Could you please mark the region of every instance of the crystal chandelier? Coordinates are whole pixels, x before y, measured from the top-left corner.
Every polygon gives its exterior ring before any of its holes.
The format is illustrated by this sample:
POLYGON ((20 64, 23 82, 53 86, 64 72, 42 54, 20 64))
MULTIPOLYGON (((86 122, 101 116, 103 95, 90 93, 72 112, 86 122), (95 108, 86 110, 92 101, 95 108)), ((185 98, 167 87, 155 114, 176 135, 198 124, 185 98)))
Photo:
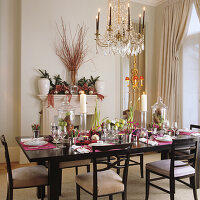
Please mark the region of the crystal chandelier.
POLYGON ((99 49, 103 50, 105 55, 111 54, 115 55, 119 54, 123 56, 128 55, 136 55, 141 53, 144 49, 144 25, 145 11, 145 7, 143 10, 143 22, 141 25, 141 19, 142 15, 140 13, 139 18, 139 27, 135 28, 131 22, 130 9, 130 0, 108 0, 108 20, 105 34, 103 35, 102 36, 99 32, 100 14, 100 9, 98 10, 98 14, 96 17, 96 49, 98 54, 99 49))

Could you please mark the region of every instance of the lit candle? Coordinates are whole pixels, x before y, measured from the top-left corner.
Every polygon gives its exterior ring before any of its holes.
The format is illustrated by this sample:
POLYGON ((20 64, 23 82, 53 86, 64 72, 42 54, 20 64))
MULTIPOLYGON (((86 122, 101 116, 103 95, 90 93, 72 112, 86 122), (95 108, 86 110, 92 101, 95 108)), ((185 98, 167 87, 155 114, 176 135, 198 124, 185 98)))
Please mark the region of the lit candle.
POLYGON ((97 29, 99 32, 99 28, 100 16, 100 9, 98 9, 98 25, 97 29))
POLYGON ((110 5, 110 13, 109 26, 111 26, 111 21, 112 17, 111 19, 112 16, 111 11, 112 13, 111 2, 110 5))
POLYGON ((80 97, 80 113, 86 113, 87 112, 86 101, 86 94, 81 94, 80 97))
POLYGON ((96 15, 96 33, 98 33, 98 17, 96 15))
POLYGON ((139 33, 141 33, 141 13, 139 16, 139 33))
POLYGON ((128 30, 130 30, 130 4, 128 2, 128 30))
POLYGON ((147 111, 147 96, 144 91, 143 94, 141 96, 141 111, 147 111))
POLYGON ((143 11, 143 29, 144 31, 144 27, 145 15, 145 10, 146 10, 144 6, 143 11))

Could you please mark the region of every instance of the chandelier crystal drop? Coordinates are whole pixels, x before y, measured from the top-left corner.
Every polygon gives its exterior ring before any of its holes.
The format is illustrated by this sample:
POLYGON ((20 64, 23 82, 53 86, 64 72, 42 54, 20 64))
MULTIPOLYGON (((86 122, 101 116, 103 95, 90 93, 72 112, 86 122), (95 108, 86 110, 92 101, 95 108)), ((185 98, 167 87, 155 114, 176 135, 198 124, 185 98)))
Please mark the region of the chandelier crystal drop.
POLYGON ((112 54, 115 55, 119 54, 123 56, 128 55, 136 55, 141 53, 144 49, 144 27, 145 11, 145 7, 143 10, 143 23, 141 23, 141 19, 142 15, 139 15, 139 25, 135 26, 131 23, 130 6, 130 0, 108 0, 108 20, 106 30, 104 35, 99 34, 100 13, 100 9, 98 10, 98 14, 96 17, 96 49, 98 54, 100 49, 104 51, 104 55, 112 54))

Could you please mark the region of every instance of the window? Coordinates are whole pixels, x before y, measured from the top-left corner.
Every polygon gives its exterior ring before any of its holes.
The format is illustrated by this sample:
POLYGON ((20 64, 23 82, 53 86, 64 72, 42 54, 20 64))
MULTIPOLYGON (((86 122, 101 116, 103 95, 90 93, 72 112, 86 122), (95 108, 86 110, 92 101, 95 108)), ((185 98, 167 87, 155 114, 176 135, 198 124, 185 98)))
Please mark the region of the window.
POLYGON ((198 17, 196 11, 194 4, 193 6, 192 13, 190 22, 188 32, 183 44, 182 51, 182 126, 188 129, 190 124, 200 124, 200 25, 198 17))

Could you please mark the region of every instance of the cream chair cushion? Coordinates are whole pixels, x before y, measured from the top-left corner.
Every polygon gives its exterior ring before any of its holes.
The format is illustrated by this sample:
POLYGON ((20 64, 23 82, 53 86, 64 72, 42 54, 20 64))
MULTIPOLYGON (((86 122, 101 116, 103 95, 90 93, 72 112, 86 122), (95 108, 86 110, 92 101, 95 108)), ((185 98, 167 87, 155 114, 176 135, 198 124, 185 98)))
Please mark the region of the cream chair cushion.
MULTIPOLYGON (((124 191, 124 185, 120 176, 112 170, 108 170, 100 172, 97 173, 98 179, 97 177, 98 182, 97 191, 98 196, 103 195, 105 195, 124 191)), ((77 175, 75 179, 77 184, 79 185, 87 191, 92 194, 93 194, 93 172, 89 172, 91 173, 77 175)))
POLYGON ((14 188, 18 188, 33 187, 43 185, 47 185, 48 183, 48 173, 45 167, 41 165, 39 165, 37 166, 25 167, 19 168, 12 170, 13 182, 13 186, 14 188))
POLYGON ((61 168, 64 168, 79 167, 80 166, 90 165, 91 160, 89 159, 85 160, 82 160, 74 161, 60 162, 59 167, 59 168, 63 169, 61 168))
MULTIPOLYGON (((152 171, 163 175, 170 176, 170 164, 171 160, 169 159, 165 160, 162 160, 149 163, 146 164, 146 168, 152 171)), ((175 167, 174 172, 174 177, 179 177, 187 175, 193 174, 195 173, 195 169, 193 167, 189 166, 185 166, 183 167, 175 167)), ((180 161, 175 161, 175 166, 179 166, 185 164, 184 162, 180 161)))

